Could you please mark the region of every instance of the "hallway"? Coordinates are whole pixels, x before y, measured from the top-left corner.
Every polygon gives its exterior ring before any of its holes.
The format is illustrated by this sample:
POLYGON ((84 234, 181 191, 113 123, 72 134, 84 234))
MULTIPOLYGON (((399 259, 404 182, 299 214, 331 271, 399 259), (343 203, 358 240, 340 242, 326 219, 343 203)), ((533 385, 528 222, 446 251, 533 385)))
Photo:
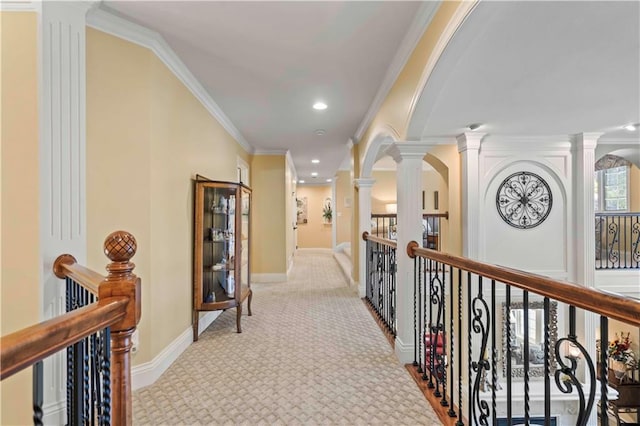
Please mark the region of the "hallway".
POLYGON ((338 266, 331 254, 297 253, 290 281, 283 283, 254 283, 253 317, 243 317, 243 334, 235 334, 235 310, 225 311, 180 357, 155 384, 135 392, 133 400, 134 424, 265 424, 350 424, 434 425, 440 423, 420 391, 396 358, 385 337, 358 296, 355 288, 348 287, 338 266))

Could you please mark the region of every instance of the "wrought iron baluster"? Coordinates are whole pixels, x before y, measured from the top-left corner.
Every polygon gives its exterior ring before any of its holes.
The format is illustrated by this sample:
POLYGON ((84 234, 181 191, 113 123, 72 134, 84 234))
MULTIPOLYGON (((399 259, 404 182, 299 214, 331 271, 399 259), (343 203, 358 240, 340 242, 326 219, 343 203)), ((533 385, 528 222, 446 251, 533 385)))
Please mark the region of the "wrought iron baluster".
POLYGON ((635 223, 632 223, 632 244, 631 251, 632 251, 631 255, 633 260, 631 264, 635 263, 636 268, 640 267, 640 214, 635 217, 635 223))
POLYGON ((606 341, 603 336, 608 336, 608 317, 601 315, 600 318, 600 333, 601 337, 600 344, 600 357, 599 361, 600 367, 600 377, 601 391, 600 406, 601 410, 600 415, 600 426, 608 426, 609 422, 607 411, 608 407, 608 396, 607 385, 608 379, 607 356, 607 346, 602 343, 606 341))
POLYGON ((453 315, 454 309, 453 272, 453 266, 449 266, 449 284, 450 306, 450 315, 449 313, 450 321, 449 341, 450 343, 449 362, 450 372, 449 377, 451 378, 450 395, 450 407, 447 414, 451 417, 457 417, 454 408, 454 388, 453 384, 454 374, 454 320, 453 315))
POLYGON ((529 310, 528 291, 523 291, 523 312, 524 334, 523 350, 524 352, 523 356, 524 368, 524 394, 525 424, 529 424, 530 418, 530 399, 529 391, 530 393, 529 376, 529 310))
POLYGON ((576 425, 583 426, 587 424, 593 405, 595 398, 595 370, 591 358, 585 348, 577 341, 576 328, 576 308, 570 305, 569 310, 569 336, 558 339, 555 346, 555 353, 556 361, 560 367, 555 373, 555 382, 560 391, 566 394, 572 393, 574 385, 578 393, 579 408, 578 419, 576 425), (576 378, 577 358, 570 356, 561 357, 561 347, 565 341, 569 345, 578 350, 584 360, 589 373, 586 379, 590 382, 589 398, 586 400, 582 383, 576 378), (569 359, 569 366, 564 360, 569 359))
POLYGON ((111 368, 110 358, 111 360, 110 339, 110 328, 106 328, 103 332, 102 342, 103 342, 102 350, 103 354, 102 359, 102 366, 101 370, 102 374, 102 418, 99 424, 107 426, 111 424, 111 382, 110 378, 111 368))
MULTIPOLYGON (((90 369, 89 364, 89 337, 83 339, 84 350, 83 357, 83 397, 84 401, 83 420, 83 424, 88 424, 89 420, 91 401, 89 369, 90 369)), ((84 306, 88 306, 89 296, 89 291, 83 288, 82 301, 84 306)))
MULTIPOLYGON (((439 281, 438 298, 438 308, 437 335, 442 343, 442 354, 438 354, 437 343, 436 346, 436 350, 433 356, 438 360, 436 369, 437 373, 436 379, 440 378, 439 380, 442 386, 442 398, 440 402, 441 406, 448 406, 446 391, 447 382, 446 359, 446 335, 445 330, 446 312, 445 275, 445 266, 436 261, 437 270, 442 275, 439 281)), ((439 340, 437 336, 435 340, 439 340)))
POLYGON ((491 318, 495 319, 491 323, 491 339, 492 343, 491 360, 492 379, 491 386, 492 396, 492 413, 493 425, 497 425, 497 414, 496 391, 498 385, 497 362, 497 352, 496 329, 496 320, 495 322, 496 314, 496 284, 495 280, 491 280, 491 318))
POLYGON ((425 293, 424 332, 422 336, 424 344, 424 350, 425 362, 423 380, 429 380, 428 387, 430 388, 434 388, 433 378, 434 368, 432 325, 432 318, 433 310, 431 305, 433 298, 433 274, 434 260, 429 259, 428 300, 427 297, 427 281, 425 281, 425 293), (426 315, 427 305, 429 309, 429 318, 428 323, 426 315), (427 341, 427 336, 429 336, 428 344, 427 341), (428 377, 427 376, 427 371, 429 372, 428 377))
POLYGON ((550 426, 551 409, 550 404, 551 397, 550 376, 550 313, 549 298, 545 296, 543 303, 544 313, 543 311, 544 319, 543 317, 544 327, 544 389, 545 387, 544 396, 545 422, 545 426, 550 426))
POLYGON ((414 283, 413 294, 414 306, 413 313, 414 335, 414 357, 413 366, 416 367, 418 366, 418 343, 419 339, 417 325, 417 288, 419 279, 418 266, 421 258, 417 255, 414 259, 414 283))
POLYGON ((512 376, 511 341, 511 329, 510 325, 511 317, 511 286, 507 285, 506 284, 505 307, 504 321, 506 321, 506 343, 505 341, 506 349, 506 370, 505 374, 507 383, 507 426, 512 426, 512 376))
POLYGON ((462 385, 462 372, 463 368, 462 363, 462 338, 463 334, 462 327, 463 305, 462 276, 462 270, 458 269, 458 322, 457 320, 460 344, 460 348, 458 351, 458 419, 456 422, 455 426, 464 426, 463 420, 462 385))
POLYGON ((34 364, 32 368, 32 389, 33 421, 34 425, 39 426, 43 425, 43 390, 44 386, 43 381, 43 361, 39 361, 34 364))
POLYGON ((418 286, 418 337, 417 341, 418 351, 418 364, 417 373, 424 373, 423 368, 423 353, 422 346, 424 337, 423 328, 423 321, 422 323, 423 314, 422 312, 424 307, 422 298, 423 276, 423 270, 426 266, 425 263, 425 259, 421 257, 418 264, 418 275, 419 279, 418 286))
POLYGON ((489 329, 491 325, 490 310, 487 303, 484 299, 483 292, 482 276, 478 276, 478 295, 472 301, 472 317, 473 332, 480 335, 481 339, 481 345, 478 356, 478 361, 470 364, 475 374, 472 397, 477 405, 473 411, 473 418, 476 424, 487 426, 490 413, 489 405, 486 401, 481 399, 480 393, 486 384, 486 373, 491 369, 487 358, 487 346, 489 334, 489 329), (486 315, 486 324, 484 319, 486 315))
POLYGON ((467 367, 468 375, 467 379, 468 387, 468 397, 469 401, 468 414, 468 419, 469 423, 472 423, 474 418, 475 404, 474 398, 472 396, 472 373, 473 369, 472 354, 472 300, 471 296, 472 292, 472 276, 471 272, 467 272, 467 289, 468 293, 467 304, 467 318, 468 326, 467 330, 468 342, 468 363, 467 367))

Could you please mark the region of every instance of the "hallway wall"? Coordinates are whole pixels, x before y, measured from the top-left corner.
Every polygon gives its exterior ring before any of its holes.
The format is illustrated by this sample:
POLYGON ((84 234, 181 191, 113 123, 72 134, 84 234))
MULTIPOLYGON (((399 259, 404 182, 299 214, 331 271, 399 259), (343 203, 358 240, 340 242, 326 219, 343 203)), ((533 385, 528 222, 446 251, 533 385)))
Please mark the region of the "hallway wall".
POLYGON ((140 344, 133 360, 135 366, 152 360, 191 325, 192 308, 193 192, 191 179, 198 173, 214 180, 236 181, 237 177, 237 156, 249 161, 250 157, 164 64, 150 50, 88 27, 87 32, 87 201, 88 267, 102 272, 107 260, 101 252, 103 238, 113 230, 124 229, 133 233, 138 241, 138 252, 133 260, 137 266, 135 271, 142 279, 142 317, 140 327, 140 344))
MULTIPOLYGON (((322 217, 323 207, 326 199, 331 199, 331 186, 299 186, 296 195, 298 199, 307 198, 308 223, 298 224, 298 248, 331 248, 331 237, 332 223, 326 223, 322 217)), ((332 205, 333 214, 335 215, 335 210, 332 205)))
POLYGON ((336 240, 337 244, 346 243, 350 243, 351 239, 352 209, 352 202, 353 185, 349 171, 338 171, 336 175, 336 192, 334 226, 336 226, 336 240))
MULTIPOLYGON (((38 67, 37 14, 33 12, 1 12, 0 16, 1 46, 1 86, 2 106, 0 148, 0 271, 0 296, 1 332, 3 336, 40 321, 41 301, 41 282, 39 198, 38 67)), ((31 422, 31 368, 1 382, 0 424, 27 424, 31 422)))

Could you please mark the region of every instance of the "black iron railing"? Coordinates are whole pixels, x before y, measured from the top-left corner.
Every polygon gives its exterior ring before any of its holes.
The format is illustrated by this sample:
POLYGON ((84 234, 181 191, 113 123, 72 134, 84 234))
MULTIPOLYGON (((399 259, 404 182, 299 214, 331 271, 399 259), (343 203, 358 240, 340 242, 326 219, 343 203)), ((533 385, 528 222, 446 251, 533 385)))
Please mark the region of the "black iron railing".
POLYGON ((378 316, 389 332, 394 336, 396 335, 396 277, 397 273, 396 252, 396 245, 395 241, 385 239, 372 236, 365 232, 363 237, 366 241, 366 276, 365 299, 378 316))
MULTIPOLYGON (((111 425, 111 359, 110 340, 111 336, 110 327, 107 327, 77 342, 66 349, 66 394, 67 398, 66 407, 68 423, 73 425, 88 424, 111 425)), ((97 301, 97 296, 71 278, 66 278, 66 312, 70 312, 79 308, 93 304, 97 301)), ((34 404, 34 410, 41 410, 34 404)))
POLYGON ((414 366, 451 417, 457 418, 456 425, 522 424, 588 424, 599 399, 601 409, 597 410, 601 426, 609 424, 608 351, 601 351, 594 360, 578 337, 578 319, 591 313, 599 317, 600 334, 607 342, 609 317, 624 322, 633 327, 640 327, 640 301, 502 267, 495 266, 421 248, 414 242, 406 249, 414 259, 414 366), (558 399, 571 399, 577 410, 572 416, 554 419, 558 409, 551 406, 558 399), (558 337, 558 310, 565 319, 563 335, 558 337), (539 418, 544 423, 533 423, 539 418))
POLYGON ((595 217, 596 261, 596 269, 636 269, 640 268, 640 213, 596 213, 595 217))
MULTIPOLYGON (((449 212, 443 213, 433 213, 423 214, 423 218, 422 222, 423 230, 422 239, 423 247, 440 251, 442 246, 443 236, 443 232, 442 220, 448 220, 449 212)), ((381 238, 396 240, 397 226, 397 214, 371 214, 371 235, 381 238)))

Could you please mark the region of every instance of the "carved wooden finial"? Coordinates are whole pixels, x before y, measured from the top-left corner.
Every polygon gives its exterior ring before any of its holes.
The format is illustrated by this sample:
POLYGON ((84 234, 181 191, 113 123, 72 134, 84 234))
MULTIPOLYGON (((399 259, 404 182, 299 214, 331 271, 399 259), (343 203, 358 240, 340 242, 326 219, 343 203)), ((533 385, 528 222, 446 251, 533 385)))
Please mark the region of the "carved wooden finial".
POLYGON ((131 234, 125 231, 115 231, 107 236, 104 242, 104 254, 113 262, 127 262, 135 255, 137 248, 137 243, 135 237, 131 234))
POLYGON ((104 243, 104 253, 112 262, 106 268, 109 273, 108 280, 132 274, 131 273, 136 265, 129 260, 135 255, 137 248, 137 243, 135 237, 131 234, 125 231, 115 231, 107 236, 104 243))

